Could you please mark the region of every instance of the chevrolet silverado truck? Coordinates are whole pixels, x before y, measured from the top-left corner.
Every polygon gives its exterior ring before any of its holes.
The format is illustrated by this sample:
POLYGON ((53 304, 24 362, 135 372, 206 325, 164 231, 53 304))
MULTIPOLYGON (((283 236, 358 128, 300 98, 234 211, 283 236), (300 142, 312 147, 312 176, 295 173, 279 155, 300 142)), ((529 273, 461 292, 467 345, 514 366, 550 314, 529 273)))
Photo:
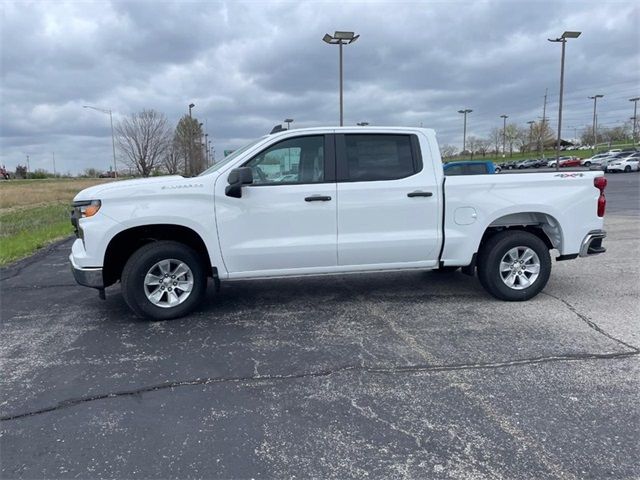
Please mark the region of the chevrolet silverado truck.
POLYGON ((405 270, 461 271, 476 276, 489 294, 506 301, 522 301, 535 297, 545 286, 551 273, 551 253, 560 261, 602 253, 606 179, 601 172, 535 173, 527 175, 478 175, 445 177, 435 133, 428 128, 328 127, 282 131, 264 136, 235 151, 196 177, 170 176, 113 182, 84 189, 73 199, 72 221, 78 237, 73 244, 70 261, 77 283, 98 289, 103 299, 105 288, 119 281, 124 299, 136 314, 156 320, 176 318, 191 312, 204 297, 208 279, 218 282, 281 277, 405 270))

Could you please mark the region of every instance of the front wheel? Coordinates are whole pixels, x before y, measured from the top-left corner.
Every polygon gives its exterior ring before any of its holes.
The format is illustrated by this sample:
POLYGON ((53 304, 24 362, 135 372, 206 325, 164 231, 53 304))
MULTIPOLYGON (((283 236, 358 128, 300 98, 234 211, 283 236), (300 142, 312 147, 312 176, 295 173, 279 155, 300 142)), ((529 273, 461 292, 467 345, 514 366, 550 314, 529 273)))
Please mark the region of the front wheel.
POLYGON ((626 167, 625 165, 624 171, 625 173, 629 173, 631 170, 631 168, 628 164, 626 167))
POLYGON ((137 250, 126 263, 121 276, 122 293, 127 304, 138 315, 155 320, 167 320, 177 318, 188 314, 200 303, 205 295, 207 280, 202 258, 192 249, 181 243, 170 241, 158 241, 146 245, 137 250))
POLYGON ((585 167, 589 167, 591 166, 591 162, 590 161, 586 161, 584 164, 585 167))
POLYGON ((524 301, 536 296, 545 286, 549 278, 551 270, 551 260, 548 247, 540 238, 528 232, 520 231, 503 231, 490 238, 482 248, 479 254, 477 267, 479 281, 488 293, 499 299, 509 301, 524 301))

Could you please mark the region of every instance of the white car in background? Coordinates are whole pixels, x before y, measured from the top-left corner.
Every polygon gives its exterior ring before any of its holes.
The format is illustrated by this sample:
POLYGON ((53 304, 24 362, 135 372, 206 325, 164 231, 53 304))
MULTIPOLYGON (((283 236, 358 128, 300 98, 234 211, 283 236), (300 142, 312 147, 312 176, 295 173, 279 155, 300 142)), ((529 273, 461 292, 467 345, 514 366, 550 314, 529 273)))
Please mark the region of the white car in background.
POLYGON ((630 154, 626 156, 616 158, 610 163, 606 167, 606 172, 623 172, 627 173, 633 171, 639 171, 640 152, 630 153, 630 154))
POLYGON ((581 166, 589 167, 592 165, 601 165, 603 160, 606 158, 610 157, 611 154, 607 152, 608 153, 603 153, 597 154, 589 158, 584 159, 580 162, 581 166))

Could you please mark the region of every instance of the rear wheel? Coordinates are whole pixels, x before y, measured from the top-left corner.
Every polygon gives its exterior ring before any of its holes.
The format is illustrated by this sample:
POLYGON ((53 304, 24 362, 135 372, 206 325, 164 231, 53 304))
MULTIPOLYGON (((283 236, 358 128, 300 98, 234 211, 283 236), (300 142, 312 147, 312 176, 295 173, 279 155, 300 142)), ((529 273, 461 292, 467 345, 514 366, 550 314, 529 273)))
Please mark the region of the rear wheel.
POLYGON ((192 249, 181 243, 170 241, 158 241, 143 246, 130 257, 125 266, 121 278, 123 296, 130 308, 138 315, 155 320, 166 320, 180 317, 188 314, 201 302, 205 293, 207 280, 202 258, 192 249))
POLYGON ((585 167, 589 167, 591 166, 591 162, 590 161, 586 161, 584 164, 585 167))
POLYGON ((625 173, 629 173, 631 170, 631 168, 628 164, 626 167, 625 165, 624 171, 625 173))
POLYGON ((514 301, 520 301, 527 300, 537 295, 545 286, 549 278, 551 269, 551 261, 548 247, 540 238, 528 232, 520 231, 503 231, 490 238, 482 248, 479 255, 477 267, 479 281, 488 293, 501 300, 514 301))

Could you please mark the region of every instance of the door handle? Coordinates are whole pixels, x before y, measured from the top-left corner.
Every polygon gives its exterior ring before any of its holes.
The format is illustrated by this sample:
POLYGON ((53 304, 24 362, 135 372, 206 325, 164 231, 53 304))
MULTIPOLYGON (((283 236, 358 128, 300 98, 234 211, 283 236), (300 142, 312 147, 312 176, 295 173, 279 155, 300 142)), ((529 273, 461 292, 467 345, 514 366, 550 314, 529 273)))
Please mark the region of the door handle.
POLYGON ((407 194, 407 196, 411 198, 414 197, 430 197, 433 195, 432 192, 425 192, 419 191, 415 191, 407 194))
POLYGON ((318 201, 330 201, 332 197, 328 196, 315 195, 313 196, 305 197, 305 201, 307 202, 318 201))

